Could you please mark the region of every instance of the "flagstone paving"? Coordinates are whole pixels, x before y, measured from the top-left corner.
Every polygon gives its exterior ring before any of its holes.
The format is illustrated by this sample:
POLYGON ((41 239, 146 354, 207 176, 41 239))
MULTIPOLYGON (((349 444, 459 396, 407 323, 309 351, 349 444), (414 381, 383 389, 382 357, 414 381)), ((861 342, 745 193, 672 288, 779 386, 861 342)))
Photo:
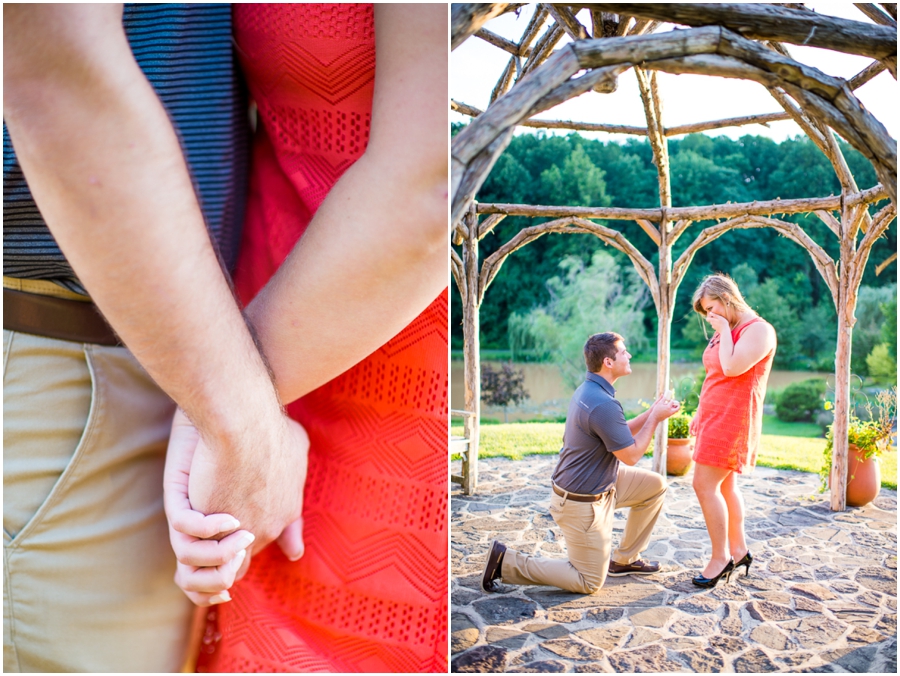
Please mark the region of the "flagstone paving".
MULTIPOLYGON (((704 522, 688 477, 670 477, 665 507, 644 557, 662 563, 658 575, 610 578, 596 595, 578 595, 547 587, 503 585, 504 593, 486 594, 480 589, 481 567, 494 537, 526 553, 564 558, 564 540, 548 513, 549 481, 557 456, 530 456, 518 462, 502 458, 481 459, 478 494, 464 497, 456 486, 451 499, 452 535, 451 659, 453 672, 795 672, 897 673, 897 493, 884 488, 872 505, 831 513, 827 495, 818 494, 818 475, 763 468, 740 480, 747 511, 746 529, 754 559, 749 576, 739 575, 711 590, 698 590, 689 580, 704 567, 710 549, 704 522)), ((614 538, 620 537, 627 510, 616 511, 614 538)), ((649 468, 649 458, 639 464, 649 468)))

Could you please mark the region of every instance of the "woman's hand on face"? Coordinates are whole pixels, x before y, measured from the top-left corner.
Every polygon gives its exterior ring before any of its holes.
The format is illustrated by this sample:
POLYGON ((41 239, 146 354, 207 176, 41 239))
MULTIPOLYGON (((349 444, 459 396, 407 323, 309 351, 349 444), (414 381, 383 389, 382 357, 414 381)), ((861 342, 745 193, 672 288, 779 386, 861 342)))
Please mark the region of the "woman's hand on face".
POLYGON ((706 319, 715 331, 719 332, 720 334, 729 330, 730 326, 728 321, 724 316, 711 312, 707 312, 706 319))

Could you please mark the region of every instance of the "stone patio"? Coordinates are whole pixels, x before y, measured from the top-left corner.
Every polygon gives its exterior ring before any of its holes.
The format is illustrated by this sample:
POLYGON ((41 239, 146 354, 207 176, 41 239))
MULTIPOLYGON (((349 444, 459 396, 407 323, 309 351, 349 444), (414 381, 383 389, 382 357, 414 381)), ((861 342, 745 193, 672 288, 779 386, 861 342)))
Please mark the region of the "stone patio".
MULTIPOLYGON (((523 552, 563 558, 565 542, 548 513, 549 481, 557 456, 530 456, 523 460, 481 459, 478 495, 464 497, 456 486, 451 501, 452 672, 809 672, 897 673, 896 491, 883 490, 872 505, 831 513, 826 495, 817 494, 818 475, 760 468, 741 482, 747 508, 747 533, 755 561, 747 578, 742 574, 712 590, 699 590, 689 581, 705 564, 710 542, 688 477, 671 477, 665 508, 644 557, 660 561, 663 570, 655 576, 608 578, 602 591, 587 597, 545 587, 504 585, 504 594, 485 594, 480 588, 481 569, 491 540, 497 538, 523 552)), ((613 534, 620 537, 627 510, 617 511, 613 534)), ((650 467, 646 457, 638 466, 650 467)))

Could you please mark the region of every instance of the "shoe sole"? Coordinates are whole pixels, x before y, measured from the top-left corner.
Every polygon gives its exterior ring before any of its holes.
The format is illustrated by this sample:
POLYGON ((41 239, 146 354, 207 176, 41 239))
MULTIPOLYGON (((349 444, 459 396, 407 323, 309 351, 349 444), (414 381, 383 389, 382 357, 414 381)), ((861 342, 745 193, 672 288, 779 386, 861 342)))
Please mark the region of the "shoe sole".
POLYGON ((624 572, 608 572, 607 577, 619 577, 629 575, 651 575, 656 574, 660 571, 628 571, 624 572))

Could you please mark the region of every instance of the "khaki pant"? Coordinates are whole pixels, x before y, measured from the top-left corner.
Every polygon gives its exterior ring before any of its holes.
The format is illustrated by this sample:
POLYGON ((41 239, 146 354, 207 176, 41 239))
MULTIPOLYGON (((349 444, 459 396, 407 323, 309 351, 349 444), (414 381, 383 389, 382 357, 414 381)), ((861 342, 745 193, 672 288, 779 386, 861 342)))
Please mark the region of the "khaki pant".
POLYGON ((162 478, 165 448, 174 407, 125 348, 88 345, 4 331, 4 492, 3 496, 4 554, 4 671, 158 672, 179 670, 183 662, 191 616, 191 604, 173 582, 175 559, 169 544, 162 502, 162 478))
POLYGON ((573 501, 551 492, 550 513, 562 532, 566 542, 569 560, 543 558, 524 554, 508 548, 503 559, 501 574, 503 583, 522 585, 549 585, 577 593, 590 594, 600 590, 607 576, 610 559, 623 565, 636 561, 649 542, 652 530, 661 511, 667 486, 665 479, 654 472, 628 466, 623 463, 619 466, 617 480, 613 490, 596 502, 590 503, 573 501), (611 555, 613 510, 625 507, 630 508, 623 537, 617 550, 611 555))

